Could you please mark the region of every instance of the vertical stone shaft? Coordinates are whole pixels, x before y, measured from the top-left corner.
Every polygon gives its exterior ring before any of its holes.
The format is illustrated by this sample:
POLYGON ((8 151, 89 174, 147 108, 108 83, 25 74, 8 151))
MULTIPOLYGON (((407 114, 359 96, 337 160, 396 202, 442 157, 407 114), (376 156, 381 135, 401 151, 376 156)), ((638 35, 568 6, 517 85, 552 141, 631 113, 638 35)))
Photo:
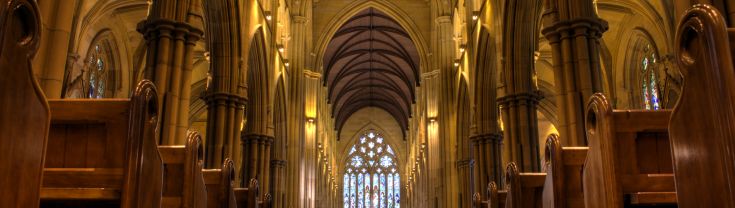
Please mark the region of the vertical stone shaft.
MULTIPOLYGON (((204 98, 207 104, 208 113, 207 122, 207 134, 205 144, 205 168, 219 168, 226 157, 233 159, 237 173, 242 172, 240 135, 245 105, 247 101, 247 97, 243 81, 244 76, 242 71, 240 49, 240 38, 239 15, 237 10, 239 1, 232 0, 224 1, 206 1, 204 5, 207 13, 207 24, 208 44, 211 56, 210 72, 212 79, 205 93, 204 98)), ((237 182, 242 178, 238 177, 237 182)))
POLYGON ((453 27, 450 16, 438 16, 436 20, 436 59, 435 67, 440 70, 440 87, 438 92, 440 97, 438 125, 439 127, 439 139, 442 143, 440 153, 440 178, 442 182, 438 184, 439 204, 443 207, 449 207, 456 204, 457 198, 453 189, 456 188, 457 174, 455 166, 456 158, 455 150, 456 142, 456 135, 455 131, 456 127, 456 81, 457 69, 453 66, 454 58, 456 53, 454 49, 453 27))
POLYGON ((42 34, 39 49, 33 60, 33 66, 34 72, 47 98, 61 98, 65 67, 67 61, 69 44, 72 34, 72 28, 78 0, 70 1, 42 1, 38 3, 41 12, 42 34))
POLYGON ((502 141, 502 135, 499 128, 498 123, 497 88, 497 64, 494 57, 496 56, 494 43, 488 32, 482 31, 478 36, 478 43, 474 47, 477 51, 477 56, 474 61, 474 71, 475 83, 474 87, 475 107, 475 133, 470 139, 472 146, 472 156, 475 162, 475 192, 483 193, 487 188, 487 184, 492 181, 500 182, 503 174, 502 153, 501 145, 502 141))
POLYGON ((304 72, 306 65, 306 60, 308 57, 309 45, 308 41, 310 36, 309 23, 309 13, 311 9, 311 0, 300 1, 301 7, 291 9, 291 31, 292 37, 289 51, 293 51, 293 53, 289 53, 289 58, 290 66, 287 70, 289 75, 289 88, 287 98, 289 105, 288 117, 287 156, 287 179, 286 187, 292 187, 292 189, 286 191, 285 207, 304 207, 304 200, 303 180, 302 159, 304 155, 304 137, 305 133, 304 116, 304 72))
POLYGON ((542 19, 544 27, 541 32, 549 42, 552 49, 552 56, 556 90, 559 94, 557 98, 557 106, 559 106, 559 124, 557 128, 564 139, 562 143, 566 146, 585 146, 584 117, 585 103, 593 93, 602 92, 602 75, 599 60, 599 40, 607 28, 607 23, 597 16, 592 0, 564 0, 554 1, 544 0, 545 11, 542 19))
POLYGON ((537 115, 538 102, 541 98, 534 81, 534 53, 538 36, 538 17, 540 13, 540 0, 530 2, 515 0, 506 2, 505 13, 505 23, 503 51, 504 59, 503 70, 505 85, 505 95, 497 100, 501 108, 503 121, 505 125, 504 134, 504 144, 503 158, 504 162, 515 162, 519 165, 522 172, 540 172, 540 166, 537 115))
POLYGON ((173 1, 153 1, 148 18, 138 24, 138 31, 143 34, 147 42, 149 57, 146 64, 146 79, 153 80, 162 96, 159 96, 162 114, 161 143, 166 144, 183 144, 186 137, 185 132, 188 126, 188 110, 191 88, 190 82, 193 63, 193 49, 195 44, 203 35, 203 30, 195 25, 201 25, 203 17, 199 0, 173 1))

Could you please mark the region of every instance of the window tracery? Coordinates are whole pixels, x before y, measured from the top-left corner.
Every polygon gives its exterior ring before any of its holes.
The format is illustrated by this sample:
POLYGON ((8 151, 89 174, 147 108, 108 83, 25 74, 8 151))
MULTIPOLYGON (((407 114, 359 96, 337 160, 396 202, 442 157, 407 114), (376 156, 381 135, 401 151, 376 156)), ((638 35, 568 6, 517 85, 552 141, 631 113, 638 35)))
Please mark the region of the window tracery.
POLYGON ((86 55, 83 60, 83 64, 79 67, 73 67, 67 75, 67 81, 65 97, 70 98, 97 98, 114 97, 115 87, 115 61, 113 54, 115 49, 114 42, 109 31, 102 31, 90 45, 86 55))
POLYGON ((352 146, 348 154, 348 158, 343 179, 344 208, 400 208, 400 176, 395 153, 390 145, 386 144, 382 135, 372 130, 369 130, 359 137, 358 143, 352 146))

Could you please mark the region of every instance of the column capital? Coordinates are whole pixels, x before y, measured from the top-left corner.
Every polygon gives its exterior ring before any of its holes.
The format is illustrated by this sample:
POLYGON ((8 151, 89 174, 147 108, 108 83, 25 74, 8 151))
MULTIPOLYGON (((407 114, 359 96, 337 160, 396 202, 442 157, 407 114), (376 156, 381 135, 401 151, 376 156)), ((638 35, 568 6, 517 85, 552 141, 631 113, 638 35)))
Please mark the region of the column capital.
POLYGON ((481 134, 475 135, 470 137, 470 141, 476 144, 491 143, 498 143, 502 141, 503 137, 504 136, 500 133, 490 133, 486 134, 481 134))
POLYGON ((439 16, 435 19, 436 23, 441 24, 451 24, 451 16, 446 15, 444 16, 439 16))
POLYGON ((552 43, 560 41, 560 39, 572 36, 579 35, 584 35, 592 37, 600 38, 602 35, 602 33, 608 30, 608 24, 605 20, 595 17, 581 17, 576 19, 568 20, 558 21, 548 25, 541 29, 541 33, 552 43), (585 32, 582 34, 576 34, 583 30, 585 32))
POLYGON ((523 92, 512 94, 506 95, 497 99, 498 104, 501 106, 507 106, 523 104, 538 104, 541 99, 543 99, 543 97, 540 90, 534 90, 530 92, 523 92))
POLYGON ((142 21, 138 23, 136 30, 144 36, 146 40, 155 39, 161 36, 177 36, 180 38, 185 38, 194 42, 202 38, 204 33, 203 30, 185 22, 178 22, 173 20, 167 19, 156 18, 154 19, 147 19, 142 21))
POLYGON ((268 135, 256 133, 242 133, 241 136, 241 140, 247 143, 263 143, 267 145, 273 144, 274 138, 275 137, 268 135))
POLYGON ((309 22, 309 18, 304 16, 296 15, 292 16, 292 19, 294 23, 299 24, 304 24, 309 22))
POLYGON ((458 160, 456 163, 457 168, 460 168, 473 167, 475 162, 474 161, 473 159, 466 159, 464 160, 458 160))
POLYGON ((221 104, 223 105, 229 103, 234 103, 240 105, 244 105, 246 104, 248 99, 242 96, 233 93, 223 92, 205 92, 202 98, 209 106, 213 106, 215 104, 221 104))

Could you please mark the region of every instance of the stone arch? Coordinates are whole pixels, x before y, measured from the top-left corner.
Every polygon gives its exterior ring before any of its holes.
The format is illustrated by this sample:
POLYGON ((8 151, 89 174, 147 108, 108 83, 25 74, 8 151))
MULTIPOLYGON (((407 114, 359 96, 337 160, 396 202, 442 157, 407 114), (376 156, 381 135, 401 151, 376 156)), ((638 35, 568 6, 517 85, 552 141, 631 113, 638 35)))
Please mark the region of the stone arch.
POLYGON ((87 96, 100 97, 120 97, 120 94, 127 96, 127 90, 123 88, 124 79, 123 74, 121 55, 120 48, 113 32, 109 29, 101 29, 89 42, 81 58, 81 66, 73 67, 70 70, 65 76, 65 84, 63 87, 63 93, 64 97, 75 98, 91 98, 87 96), (92 95, 88 92, 93 85, 100 85, 101 83, 104 87, 103 92, 92 95), (105 74, 97 74, 92 72, 99 67, 105 74), (96 64, 92 58, 102 61, 96 64), (104 80, 102 82, 90 83, 100 79, 104 80), (99 76, 101 75, 105 77, 92 78, 92 76, 99 76))
MULTIPOLYGON (((405 30, 413 41, 417 48, 420 59, 420 65, 419 67, 421 70, 418 74, 429 68, 429 63, 425 55, 429 53, 428 43, 419 31, 418 26, 412 21, 407 12, 401 10, 393 3, 387 0, 374 0, 372 1, 356 1, 343 8, 327 25, 342 25, 355 15, 360 12, 369 8, 374 8, 386 14, 400 24, 405 30)), ((316 54, 313 63, 315 63, 316 71, 323 71, 320 64, 324 57, 327 46, 340 27, 329 27, 329 29, 318 38, 313 50, 316 54)))

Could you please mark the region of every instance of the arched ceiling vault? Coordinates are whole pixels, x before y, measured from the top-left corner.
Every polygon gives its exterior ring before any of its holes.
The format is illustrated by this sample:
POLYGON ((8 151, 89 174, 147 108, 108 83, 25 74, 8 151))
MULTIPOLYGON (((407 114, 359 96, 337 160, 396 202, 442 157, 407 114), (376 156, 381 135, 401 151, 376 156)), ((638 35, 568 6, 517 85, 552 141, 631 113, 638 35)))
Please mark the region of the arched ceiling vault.
POLYGON ((374 8, 368 8, 358 13, 343 24, 334 35, 327 46, 324 56, 323 63, 325 70, 324 84, 328 90, 328 100, 332 105, 332 115, 335 119, 335 128, 339 132, 351 114, 365 107, 375 107, 383 109, 389 112, 404 130, 408 128, 408 122, 411 115, 411 106, 416 100, 414 87, 419 86, 419 57, 416 46, 404 28, 392 18, 374 8))

